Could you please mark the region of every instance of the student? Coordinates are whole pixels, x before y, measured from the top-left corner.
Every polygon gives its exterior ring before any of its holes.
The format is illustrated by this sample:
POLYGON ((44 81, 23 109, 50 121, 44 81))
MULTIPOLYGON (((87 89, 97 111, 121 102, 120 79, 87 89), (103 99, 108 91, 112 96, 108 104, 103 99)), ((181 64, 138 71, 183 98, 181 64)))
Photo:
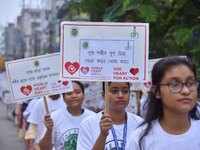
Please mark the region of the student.
POLYGON ((96 114, 95 113, 89 110, 82 108, 82 104, 84 97, 84 88, 80 81, 72 81, 73 88, 73 92, 64 93, 63 96, 64 100, 66 104, 66 107, 51 114, 51 116, 49 115, 45 116, 45 123, 47 130, 44 136, 40 142, 39 145, 41 149, 42 150, 51 150, 53 146, 56 150, 66 149, 67 150, 76 150, 76 145, 79 129, 80 124, 83 119, 87 116, 92 115, 96 114))
MULTIPOLYGON (((125 109, 127 106, 129 102, 130 94, 130 83, 126 82, 108 82, 108 102, 109 114, 108 114, 104 111, 102 111, 95 115, 85 118, 81 124, 81 125, 78 138, 77 146, 77 150, 104 150, 104 149, 108 150, 115 149, 119 150, 120 149, 124 149, 129 136, 132 131, 134 131, 137 126, 141 123, 143 119, 136 115, 132 113, 126 112, 125 109)), ((103 97, 105 97, 105 93, 104 84, 103 82, 103 97)))
MULTIPOLYGON (((30 115, 27 121, 30 123, 29 127, 25 135, 25 139, 28 147, 28 150, 32 150, 35 146, 35 149, 38 149, 38 144, 40 140, 44 135, 45 132, 44 117, 46 114, 46 112, 43 97, 39 98, 41 99, 38 99, 32 110, 30 115)), ((61 94, 54 94, 56 95, 46 96, 46 99, 48 104, 49 112, 51 113, 59 109, 64 107, 65 105, 61 94)))
POLYGON ((147 112, 147 108, 146 108, 148 97, 147 95, 146 95, 142 97, 139 102, 140 102, 139 108, 137 108, 141 111, 140 112, 139 116, 143 118, 144 119, 145 119, 147 112))
POLYGON ((27 121, 30 115, 32 110, 33 110, 34 106, 40 98, 41 97, 37 97, 33 99, 28 103, 28 105, 23 113, 23 116, 26 122, 26 131, 28 129, 29 123, 27 121))
POLYGON ((186 58, 175 56, 167 57, 162 59, 155 64, 152 71, 152 86, 148 100, 148 106, 147 115, 144 121, 139 128, 132 133, 130 139, 127 144, 127 150, 191 150, 200 150, 200 135, 198 131, 200 131, 200 121, 197 114, 197 90, 199 83, 196 78, 196 71, 195 67, 190 60, 186 58))

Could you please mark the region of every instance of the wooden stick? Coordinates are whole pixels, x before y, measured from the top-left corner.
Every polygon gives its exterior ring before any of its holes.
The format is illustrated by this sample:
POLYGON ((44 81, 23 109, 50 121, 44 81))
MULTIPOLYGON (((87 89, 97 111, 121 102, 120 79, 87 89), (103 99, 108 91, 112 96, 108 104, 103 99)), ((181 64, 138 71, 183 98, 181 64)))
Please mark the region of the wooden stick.
POLYGON ((46 112, 46 114, 49 114, 48 104, 46 98, 46 96, 43 96, 44 103, 46 112))
POLYGON ((108 82, 105 82, 105 111, 108 115, 109 113, 109 105, 108 92, 108 82))

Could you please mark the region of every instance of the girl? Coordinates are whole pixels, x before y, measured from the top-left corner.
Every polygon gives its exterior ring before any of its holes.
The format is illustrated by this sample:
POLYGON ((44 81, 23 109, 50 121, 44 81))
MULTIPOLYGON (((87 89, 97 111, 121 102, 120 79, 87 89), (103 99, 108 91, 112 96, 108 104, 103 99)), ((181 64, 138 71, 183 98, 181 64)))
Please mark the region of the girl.
POLYGON ((194 65, 187 58, 183 57, 173 56, 175 57, 167 57, 157 62, 154 66, 152 72, 152 83, 153 85, 147 102, 148 106, 147 115, 144 121, 138 129, 133 132, 127 145, 127 150, 190 150, 188 149, 196 150, 200 150, 200 135, 198 131, 200 131, 200 121, 198 117, 196 109, 197 97, 197 90, 199 83, 196 79, 196 70, 194 65))
MULTIPOLYGON (((108 85, 108 98, 109 114, 107 114, 103 111, 98 113, 98 114, 85 118, 81 124, 78 140, 77 145, 77 150, 104 150, 104 149, 108 150, 117 149, 115 150, 124 149, 125 147, 126 141, 127 141, 130 134, 139 124, 143 120, 138 116, 134 115, 133 113, 129 113, 125 111, 125 109, 129 102, 130 94, 130 83, 126 82, 109 82, 108 85)), ((103 98, 105 95, 104 82, 103 85, 103 98)))
POLYGON ((76 150, 77 138, 81 121, 87 116, 95 114, 94 112, 88 110, 81 107, 84 97, 84 89, 83 85, 79 82, 77 81, 73 81, 72 83, 73 87, 73 91, 72 92, 64 93, 63 96, 65 102, 67 107, 66 107, 55 112, 51 115, 52 116, 48 115, 45 117, 45 123, 47 130, 44 137, 43 138, 40 142, 39 145, 41 149, 42 150, 51 150, 54 145, 55 150, 59 150, 63 149, 70 150, 76 150))

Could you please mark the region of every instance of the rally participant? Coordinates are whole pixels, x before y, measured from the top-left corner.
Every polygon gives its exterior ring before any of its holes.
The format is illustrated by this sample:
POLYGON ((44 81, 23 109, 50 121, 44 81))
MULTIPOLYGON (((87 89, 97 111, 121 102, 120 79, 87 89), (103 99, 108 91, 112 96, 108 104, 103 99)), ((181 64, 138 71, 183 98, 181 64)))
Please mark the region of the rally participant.
MULTIPOLYGON (((143 119, 136 115, 132 113, 126 112, 125 109, 127 106, 129 102, 130 94, 130 83, 128 82, 108 82, 108 106, 109 110, 109 114, 106 112, 104 110, 95 115, 85 118, 81 124, 81 125, 78 138, 77 146, 77 150, 101 150, 108 149, 106 150, 117 149, 124 149, 127 141, 131 132, 135 130, 135 129, 143 119)), ((103 84, 103 96, 105 100, 105 93, 104 82, 103 84)))
POLYGON ((84 97, 84 88, 80 81, 72 81, 73 88, 73 92, 63 93, 63 97, 66 104, 64 108, 55 112, 50 115, 45 116, 45 123, 47 130, 44 137, 42 139, 39 144, 41 149, 42 150, 51 150, 53 146, 56 150, 66 149, 69 150, 76 150, 77 139, 79 131, 80 124, 82 120, 86 117, 90 115, 94 115, 95 113, 89 110, 82 108, 82 104, 84 97))
MULTIPOLYGON (((35 146, 38 147, 37 145, 42 137, 43 137, 45 131, 44 118, 45 114, 46 116, 46 111, 45 109, 43 97, 39 98, 41 99, 38 99, 32 110, 30 115, 27 121, 29 122, 29 127, 25 135, 25 139, 28 146, 28 150, 33 150, 35 146)), ((65 105, 63 98, 61 94, 55 94, 57 95, 46 96, 46 100, 48 104, 49 113, 51 113, 59 109, 64 107, 65 105)))
POLYGON ((155 64, 152 71, 152 87, 147 102, 147 114, 145 120, 139 128, 133 132, 127 145, 128 150, 190 150, 188 149, 196 150, 200 150, 200 135, 198 131, 200 131, 200 123, 199 116, 197 110, 197 89, 199 85, 199 82, 196 78, 196 69, 192 62, 186 58, 173 56, 175 57, 167 57, 162 59, 155 64))

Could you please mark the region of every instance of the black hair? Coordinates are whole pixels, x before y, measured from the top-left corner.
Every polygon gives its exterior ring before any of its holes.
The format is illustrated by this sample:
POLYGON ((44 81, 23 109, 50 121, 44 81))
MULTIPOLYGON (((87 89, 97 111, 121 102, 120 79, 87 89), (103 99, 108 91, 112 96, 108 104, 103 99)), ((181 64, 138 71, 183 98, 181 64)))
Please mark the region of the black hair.
MULTIPOLYGON (((139 140, 139 144, 140 150, 144 149, 143 146, 143 142, 146 135, 147 137, 147 135, 151 129, 152 125, 152 121, 159 119, 163 117, 163 112, 162 101, 157 98, 156 99, 156 94, 159 90, 160 89, 159 82, 160 84, 165 74, 171 67, 179 65, 184 65, 188 67, 194 74, 196 80, 196 68, 194 64, 187 58, 186 57, 174 56, 168 56, 170 57, 166 57, 158 61, 154 66, 152 70, 152 89, 149 93, 147 101, 145 105, 147 105, 147 112, 146 117, 144 121, 140 126, 147 124, 147 126, 143 132, 142 132, 139 140)), ((199 119, 197 115, 197 110, 196 106, 189 112, 189 116, 194 119, 196 120, 199 119)))
MULTIPOLYGON (((105 93, 105 82, 102 82, 102 92, 105 93)), ((107 82, 109 86, 111 83, 111 82, 107 82)))
POLYGON ((84 85, 79 81, 73 81, 71 82, 77 83, 80 87, 84 95, 84 85))
MULTIPOLYGON (((102 82, 102 92, 105 93, 105 82, 102 82)), ((107 82, 109 86, 112 82, 107 82)), ((125 82, 128 83, 129 88, 130 86, 130 82, 125 82)))

